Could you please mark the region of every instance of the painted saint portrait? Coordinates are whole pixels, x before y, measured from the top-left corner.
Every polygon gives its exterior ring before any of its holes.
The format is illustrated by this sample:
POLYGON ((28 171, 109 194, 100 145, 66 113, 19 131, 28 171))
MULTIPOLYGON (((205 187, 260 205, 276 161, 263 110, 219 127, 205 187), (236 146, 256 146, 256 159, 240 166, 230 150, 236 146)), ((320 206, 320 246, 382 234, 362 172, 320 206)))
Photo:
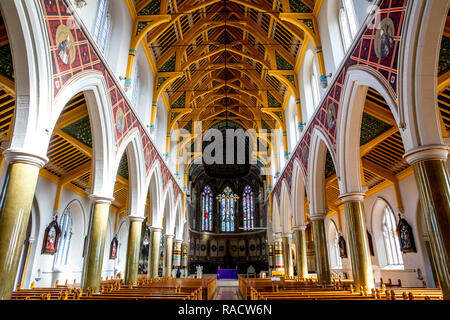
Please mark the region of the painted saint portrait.
POLYGON ((57 223, 57 217, 55 216, 54 220, 49 224, 45 231, 44 238, 44 240, 42 250, 42 254, 48 254, 52 255, 56 253, 57 251, 58 243, 59 239, 60 231, 59 227, 57 223))
POLYGON ((391 51, 394 46, 394 23, 391 18, 386 18, 381 21, 378 29, 375 36, 375 52, 378 58, 383 60, 383 59, 387 58, 391 51))
POLYGON ((112 259, 113 260, 117 258, 118 242, 118 240, 116 236, 112 239, 110 247, 110 259, 112 259))
POLYGON ((399 215, 399 222, 397 227, 397 231, 400 243, 400 248, 403 253, 413 252, 417 252, 411 226, 408 223, 405 219, 401 218, 400 213, 399 215))
POLYGON ((76 56, 75 53, 76 53, 73 36, 69 28, 66 25, 62 24, 57 28, 56 32, 57 54, 63 64, 67 66, 71 65, 75 60, 76 56))

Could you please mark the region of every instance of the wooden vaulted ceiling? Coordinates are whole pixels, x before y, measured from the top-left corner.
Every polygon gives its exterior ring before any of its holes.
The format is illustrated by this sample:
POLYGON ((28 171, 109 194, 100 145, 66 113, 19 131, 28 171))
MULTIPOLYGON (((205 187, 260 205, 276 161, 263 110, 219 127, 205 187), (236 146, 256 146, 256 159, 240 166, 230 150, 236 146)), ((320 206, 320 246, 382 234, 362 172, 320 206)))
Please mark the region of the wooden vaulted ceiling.
POLYGON ((269 74, 269 71, 282 71, 283 76, 289 81, 294 82, 294 68, 305 36, 303 31, 295 26, 280 20, 278 15, 282 12, 303 12, 312 15, 315 4, 313 0, 286 0, 282 1, 272 0, 209 0, 205 1, 191 0, 136 0, 136 11, 138 16, 168 14, 173 17, 170 23, 163 24, 146 35, 146 41, 154 57, 158 73, 156 81, 160 85, 167 81, 171 72, 183 72, 182 76, 173 81, 164 91, 167 96, 171 120, 175 126, 192 131, 192 120, 201 120, 204 130, 221 120, 234 120, 246 128, 275 128, 277 119, 261 109, 276 112, 283 122, 282 108, 288 89, 280 78, 269 74))

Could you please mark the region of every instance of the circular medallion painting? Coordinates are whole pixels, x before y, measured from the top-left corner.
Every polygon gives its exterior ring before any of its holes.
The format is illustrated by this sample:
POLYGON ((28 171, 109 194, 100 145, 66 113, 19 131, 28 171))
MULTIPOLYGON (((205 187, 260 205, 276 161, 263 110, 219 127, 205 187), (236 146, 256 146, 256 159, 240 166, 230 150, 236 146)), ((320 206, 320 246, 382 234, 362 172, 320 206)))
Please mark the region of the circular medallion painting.
POLYGON ((202 250, 200 251, 205 251, 206 249, 206 245, 204 244, 202 244, 200 248, 202 250))
POLYGON ((212 245, 211 249, 214 253, 217 249, 216 245, 212 245))
POLYGON ((232 251, 236 251, 237 250, 237 246, 235 245, 234 244, 231 248, 232 251))
POLYGON ((334 129, 334 128, 336 124, 336 107, 334 103, 332 103, 328 106, 327 113, 327 121, 328 129, 330 130, 334 129))
POLYGON ((375 35, 375 44, 374 48, 376 54, 379 59, 383 59, 387 58, 391 51, 394 45, 394 34, 395 30, 394 23, 390 18, 387 17, 381 21, 375 35))
POLYGON ((220 246, 219 247, 219 251, 224 251, 224 246, 222 245, 220 246))
POLYGON ((73 35, 69 28, 66 25, 62 24, 56 29, 56 38, 55 38, 57 46, 57 54, 61 62, 65 65, 71 65, 75 61, 76 55, 75 43, 73 35))
POLYGON ((253 251, 254 251, 256 247, 255 246, 253 243, 251 246, 250 244, 250 250, 253 251))
POLYGON ((245 249, 245 247, 241 245, 240 248, 239 246, 240 251, 244 251, 245 249))
POLYGON ((119 107, 116 113, 116 126, 119 133, 122 133, 124 129, 124 122, 125 122, 123 109, 119 107))

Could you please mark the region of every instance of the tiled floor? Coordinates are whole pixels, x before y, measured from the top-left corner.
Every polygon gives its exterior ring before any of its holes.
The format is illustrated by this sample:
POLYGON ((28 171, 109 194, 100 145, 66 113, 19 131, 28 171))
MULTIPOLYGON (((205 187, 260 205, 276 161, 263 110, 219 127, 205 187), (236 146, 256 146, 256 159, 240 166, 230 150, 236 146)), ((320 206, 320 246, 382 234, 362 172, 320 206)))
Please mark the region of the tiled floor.
POLYGON ((239 292, 238 287, 238 281, 236 280, 217 280, 217 287, 216 292, 213 298, 213 300, 242 300, 242 298, 239 292))

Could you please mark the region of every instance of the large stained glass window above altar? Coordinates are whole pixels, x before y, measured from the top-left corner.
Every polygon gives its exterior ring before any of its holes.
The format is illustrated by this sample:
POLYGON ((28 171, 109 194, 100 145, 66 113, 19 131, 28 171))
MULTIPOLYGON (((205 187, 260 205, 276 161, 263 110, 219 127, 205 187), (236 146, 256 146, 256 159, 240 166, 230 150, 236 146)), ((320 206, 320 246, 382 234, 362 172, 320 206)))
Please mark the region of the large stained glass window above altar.
POLYGON ((217 197, 219 201, 220 206, 221 228, 221 232, 234 232, 235 228, 235 216, 236 202, 239 197, 233 193, 230 187, 226 187, 223 191, 222 194, 217 197))
POLYGON ((202 194, 202 231, 212 231, 212 219, 213 211, 212 198, 212 194, 210 186, 206 185, 208 186, 205 186, 202 194))
POLYGON ((245 231, 249 231, 254 229, 254 202, 253 193, 251 187, 247 185, 244 189, 243 198, 243 230, 245 231))

